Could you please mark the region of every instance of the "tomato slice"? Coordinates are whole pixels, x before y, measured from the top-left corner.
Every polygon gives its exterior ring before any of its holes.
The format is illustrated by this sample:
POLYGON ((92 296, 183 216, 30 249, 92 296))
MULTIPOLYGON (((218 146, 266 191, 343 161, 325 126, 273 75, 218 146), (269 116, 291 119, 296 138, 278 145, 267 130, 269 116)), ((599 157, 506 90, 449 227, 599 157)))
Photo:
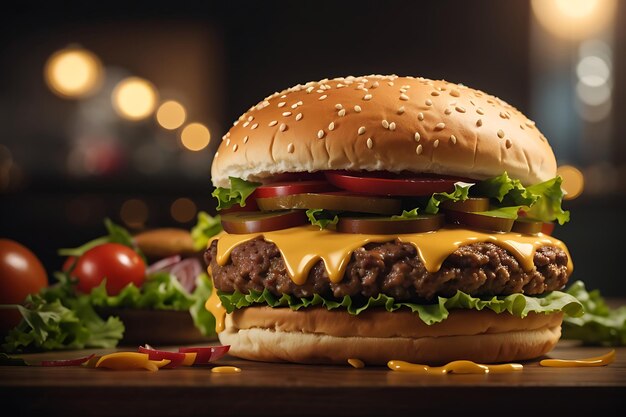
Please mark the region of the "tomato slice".
POLYGON ((462 178, 443 176, 437 176, 413 174, 395 174, 383 172, 360 172, 338 171, 328 171, 324 173, 331 184, 339 188, 357 193, 375 195, 406 196, 429 196, 437 192, 452 192, 454 189, 454 184, 459 181, 472 182, 473 180, 462 178))
POLYGON ((331 184, 324 180, 310 180, 308 181, 282 182, 272 183, 258 187, 255 191, 255 196, 258 198, 263 198, 285 196, 294 194, 313 193, 318 193, 336 190, 331 184))

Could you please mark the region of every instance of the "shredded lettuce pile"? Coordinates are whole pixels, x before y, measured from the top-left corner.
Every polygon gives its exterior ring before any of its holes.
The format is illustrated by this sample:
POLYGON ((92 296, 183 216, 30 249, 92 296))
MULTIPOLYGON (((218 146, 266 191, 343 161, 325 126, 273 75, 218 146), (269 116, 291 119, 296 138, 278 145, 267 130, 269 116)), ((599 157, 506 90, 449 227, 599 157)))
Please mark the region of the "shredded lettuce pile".
POLYGON ((416 313, 423 322, 429 325, 437 323, 446 319, 451 309, 470 309, 479 310, 488 309, 498 313, 506 312, 521 318, 526 317, 530 312, 539 313, 552 313, 562 311, 566 314, 573 317, 580 317, 583 313, 583 306, 574 296, 560 291, 554 291, 538 297, 531 297, 520 294, 514 294, 506 296, 496 296, 486 299, 477 298, 460 291, 450 298, 440 297, 432 304, 422 304, 398 302, 391 297, 381 294, 375 297, 371 297, 363 302, 355 302, 351 297, 347 296, 340 300, 332 300, 316 294, 312 297, 302 298, 284 294, 280 297, 275 296, 266 289, 262 292, 252 291, 248 295, 239 292, 229 293, 224 293, 218 290, 218 295, 224 307, 228 313, 240 308, 257 304, 275 307, 288 307, 293 310, 313 306, 320 306, 331 310, 339 308, 344 309, 351 314, 356 315, 371 308, 381 307, 390 312, 404 308, 416 313))

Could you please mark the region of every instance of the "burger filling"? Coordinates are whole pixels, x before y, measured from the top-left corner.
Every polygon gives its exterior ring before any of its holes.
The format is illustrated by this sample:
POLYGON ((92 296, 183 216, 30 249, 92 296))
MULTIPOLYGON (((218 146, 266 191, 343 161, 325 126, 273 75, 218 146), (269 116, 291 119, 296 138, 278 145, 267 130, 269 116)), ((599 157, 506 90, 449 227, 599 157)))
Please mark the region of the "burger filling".
POLYGON ((528 272, 524 270, 517 259, 508 251, 492 243, 484 242, 462 246, 447 257, 442 266, 436 273, 428 272, 412 244, 395 241, 368 244, 353 251, 342 280, 337 283, 331 283, 323 261, 318 261, 311 269, 304 285, 296 285, 289 276, 283 257, 275 244, 258 237, 243 243, 234 248, 226 265, 220 266, 217 262, 217 240, 213 241, 205 253, 205 259, 211 270, 215 288, 221 292, 230 293, 237 291, 246 294, 252 291, 260 292, 267 290, 277 296, 288 294, 297 297, 310 297, 317 294, 323 297, 339 299, 348 296, 354 299, 375 297, 382 293, 399 301, 419 302, 430 301, 439 296, 451 297, 458 291, 477 297, 487 297, 520 293, 528 295, 537 295, 560 289, 566 284, 568 277, 568 256, 562 249, 548 246, 540 247, 534 254, 534 268, 528 272))

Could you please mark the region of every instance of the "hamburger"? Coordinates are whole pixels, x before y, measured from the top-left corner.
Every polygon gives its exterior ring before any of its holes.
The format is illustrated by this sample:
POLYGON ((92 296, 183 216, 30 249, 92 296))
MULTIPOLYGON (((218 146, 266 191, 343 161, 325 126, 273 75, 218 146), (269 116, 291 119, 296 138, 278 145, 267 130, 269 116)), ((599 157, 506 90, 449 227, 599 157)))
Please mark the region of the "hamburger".
POLYGON ((212 180, 224 231, 211 240, 204 256, 215 287, 206 307, 216 316, 220 342, 231 345, 230 354, 244 359, 306 363, 343 363, 353 357, 370 364, 384 364, 393 359, 434 365, 461 359, 490 363, 531 359, 549 352, 559 340, 563 314, 582 315, 579 301, 562 291, 573 271, 573 262, 565 244, 549 234, 554 223, 564 224, 570 217, 561 207, 561 179, 556 176, 556 160, 548 141, 531 120, 502 100, 464 85, 413 77, 369 75, 311 82, 274 93, 244 113, 224 136, 212 163, 212 180))

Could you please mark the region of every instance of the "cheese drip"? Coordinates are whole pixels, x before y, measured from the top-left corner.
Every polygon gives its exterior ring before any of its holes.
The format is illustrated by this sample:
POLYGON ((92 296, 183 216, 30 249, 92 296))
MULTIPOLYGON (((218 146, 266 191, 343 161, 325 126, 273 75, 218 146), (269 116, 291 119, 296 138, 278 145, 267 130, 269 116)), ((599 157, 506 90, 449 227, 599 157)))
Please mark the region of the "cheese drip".
POLYGON ((315 225, 292 228, 261 233, 245 234, 224 234, 219 237, 217 248, 217 262, 221 267, 228 263, 232 249, 240 244, 260 236, 269 242, 275 243, 283 257, 288 272, 295 285, 305 285, 310 269, 321 259, 324 263, 330 282, 337 283, 342 280, 353 250, 370 243, 392 241, 397 238, 400 242, 412 244, 416 249, 420 258, 428 272, 437 273, 446 258, 461 246, 482 242, 490 242, 511 252, 520 263, 525 271, 530 271, 534 268, 533 257, 537 248, 544 246, 553 246, 562 249, 568 256, 568 273, 572 274, 573 266, 569 253, 564 243, 547 235, 527 235, 516 233, 490 233, 460 228, 444 228, 434 232, 396 235, 378 235, 339 233, 331 230, 320 230, 315 225))

